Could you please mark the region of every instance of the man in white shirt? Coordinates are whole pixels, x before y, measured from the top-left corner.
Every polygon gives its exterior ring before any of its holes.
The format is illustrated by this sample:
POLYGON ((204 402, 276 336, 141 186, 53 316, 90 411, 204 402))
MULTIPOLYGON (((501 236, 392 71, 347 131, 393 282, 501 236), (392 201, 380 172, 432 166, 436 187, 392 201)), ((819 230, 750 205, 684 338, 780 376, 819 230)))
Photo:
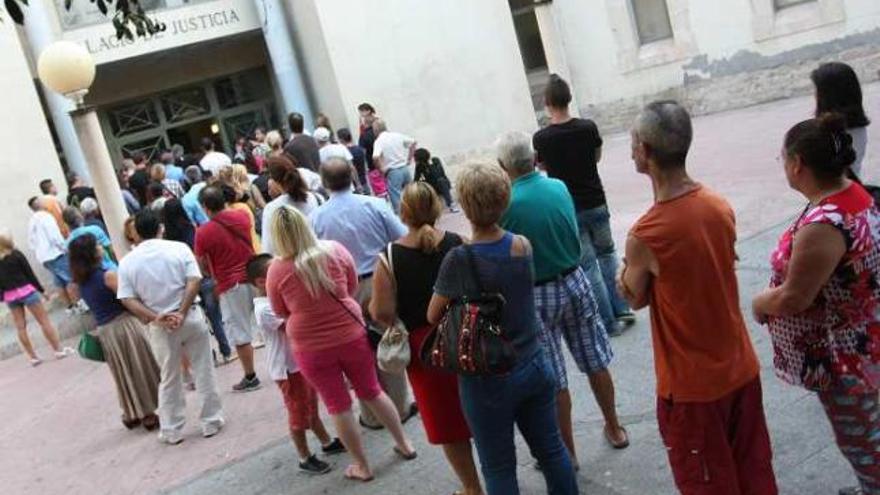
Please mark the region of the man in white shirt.
POLYGON ((412 180, 412 173, 409 166, 412 161, 417 142, 413 138, 399 133, 388 131, 386 123, 381 119, 376 119, 373 123, 373 129, 376 139, 373 145, 373 160, 376 167, 385 175, 390 199, 395 213, 399 213, 401 195, 403 190, 412 180))
POLYGON ((201 145, 204 155, 201 159, 199 164, 203 170, 208 171, 216 178, 219 172, 219 171, 223 166, 227 166, 232 164, 230 157, 224 153, 218 152, 214 150, 214 141, 210 138, 207 137, 202 139, 201 145))
POLYGON ((117 296, 129 311, 149 325, 149 338, 152 350, 161 368, 161 380, 159 393, 160 441, 173 446, 183 441, 182 432, 185 421, 185 394, 182 381, 181 360, 185 349, 190 361, 196 387, 202 401, 200 417, 203 436, 207 438, 216 435, 224 425, 221 402, 215 379, 207 320, 200 306, 193 304, 200 288, 201 275, 196 258, 186 244, 159 239, 161 228, 160 220, 155 212, 147 209, 140 212, 135 219, 135 229, 142 242, 122 260, 119 267, 117 296))
POLYGON ((34 197, 29 200, 28 204, 34 213, 29 223, 28 230, 28 245, 38 261, 52 274, 55 284, 59 289, 59 294, 66 306, 69 314, 86 312, 88 308, 83 303, 78 303, 72 283, 72 278, 66 253, 66 242, 53 216, 45 210, 43 202, 44 198, 34 197))
POLYGON ((355 191, 360 192, 364 190, 357 173, 353 166, 353 155, 345 145, 331 142, 331 133, 328 128, 320 127, 315 130, 313 136, 318 144, 320 159, 322 164, 331 158, 338 158, 347 162, 352 168, 353 187, 355 191))

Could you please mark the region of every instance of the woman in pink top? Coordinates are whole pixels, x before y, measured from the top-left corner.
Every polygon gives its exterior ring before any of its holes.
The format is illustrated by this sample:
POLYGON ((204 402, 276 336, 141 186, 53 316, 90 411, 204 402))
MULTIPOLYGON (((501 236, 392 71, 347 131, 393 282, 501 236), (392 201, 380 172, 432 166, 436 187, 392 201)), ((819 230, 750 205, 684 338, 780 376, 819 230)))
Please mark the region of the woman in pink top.
POLYGON ((353 297, 358 282, 353 258, 342 245, 332 241, 318 241, 309 226, 306 217, 294 208, 284 205, 275 212, 271 220, 271 229, 279 257, 269 268, 266 286, 271 305, 279 317, 287 319, 286 331, 302 374, 317 391, 333 419, 339 436, 355 462, 344 471, 346 478, 369 482, 373 476, 365 455, 355 418, 351 410, 352 401, 346 382, 346 378, 357 395, 391 433, 396 443, 394 451, 405 460, 413 460, 417 454, 404 434, 400 419, 394 405, 381 388, 375 370, 375 359, 367 339, 361 308, 353 297))

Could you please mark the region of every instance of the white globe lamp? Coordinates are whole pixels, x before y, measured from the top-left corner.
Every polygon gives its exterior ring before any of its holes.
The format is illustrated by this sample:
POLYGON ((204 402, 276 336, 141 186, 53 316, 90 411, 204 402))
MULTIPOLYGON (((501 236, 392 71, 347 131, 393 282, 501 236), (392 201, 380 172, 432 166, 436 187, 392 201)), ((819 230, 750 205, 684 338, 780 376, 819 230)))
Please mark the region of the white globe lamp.
POLYGON ((78 105, 82 104, 82 100, 95 78, 96 70, 95 62, 86 48, 79 44, 69 41, 58 41, 53 43, 41 52, 37 65, 37 69, 40 80, 49 88, 74 100, 78 105))

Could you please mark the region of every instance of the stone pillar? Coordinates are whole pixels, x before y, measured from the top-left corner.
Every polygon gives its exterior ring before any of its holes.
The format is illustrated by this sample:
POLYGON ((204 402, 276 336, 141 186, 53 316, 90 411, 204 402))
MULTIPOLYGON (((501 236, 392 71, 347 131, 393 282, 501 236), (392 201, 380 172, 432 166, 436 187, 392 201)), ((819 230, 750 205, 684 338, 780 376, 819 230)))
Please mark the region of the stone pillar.
POLYGON ((550 73, 555 73, 567 81, 572 88, 572 102, 570 106, 570 111, 573 117, 580 117, 580 107, 568 64, 564 46, 553 10, 553 3, 547 2, 535 6, 535 12, 547 62, 550 73))
POLYGON ((124 222, 128 217, 128 213, 124 203, 121 190, 96 112, 93 107, 83 107, 71 111, 72 123, 84 153, 88 158, 89 171, 93 180, 93 185, 102 214, 110 236, 116 258, 120 259, 130 250, 124 234, 124 222))
MULTIPOLYGON (((85 157, 81 148, 69 113, 75 108, 71 100, 45 87, 43 93, 57 135, 62 147, 68 168, 81 177, 84 182, 92 184, 85 157)), ((47 8, 48 1, 29 2, 25 12, 25 31, 34 61, 38 59, 41 52, 48 46, 59 38, 47 8)))
POLYGON ((304 116, 306 127, 311 128, 314 122, 312 109, 308 97, 300 64, 294 46, 294 42, 282 0, 253 0, 261 23, 264 39, 269 53, 274 77, 282 100, 281 105, 285 113, 284 117, 291 112, 299 112, 304 116))

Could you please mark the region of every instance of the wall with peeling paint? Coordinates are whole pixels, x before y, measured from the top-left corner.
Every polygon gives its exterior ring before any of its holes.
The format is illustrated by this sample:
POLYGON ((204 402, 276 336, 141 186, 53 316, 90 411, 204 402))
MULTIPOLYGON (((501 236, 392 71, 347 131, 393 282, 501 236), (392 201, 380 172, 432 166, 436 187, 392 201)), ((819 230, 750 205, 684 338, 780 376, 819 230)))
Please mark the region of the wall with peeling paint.
POLYGON ((708 113, 806 93, 812 90, 808 73, 822 61, 841 60, 853 65, 864 82, 876 80, 880 69, 880 0, 817 0, 776 12, 772 0, 667 0, 674 39, 639 46, 629 0, 553 0, 552 4, 575 92, 583 113, 593 116, 604 130, 625 127, 644 103, 657 98, 673 98, 683 101, 696 113, 708 113))

